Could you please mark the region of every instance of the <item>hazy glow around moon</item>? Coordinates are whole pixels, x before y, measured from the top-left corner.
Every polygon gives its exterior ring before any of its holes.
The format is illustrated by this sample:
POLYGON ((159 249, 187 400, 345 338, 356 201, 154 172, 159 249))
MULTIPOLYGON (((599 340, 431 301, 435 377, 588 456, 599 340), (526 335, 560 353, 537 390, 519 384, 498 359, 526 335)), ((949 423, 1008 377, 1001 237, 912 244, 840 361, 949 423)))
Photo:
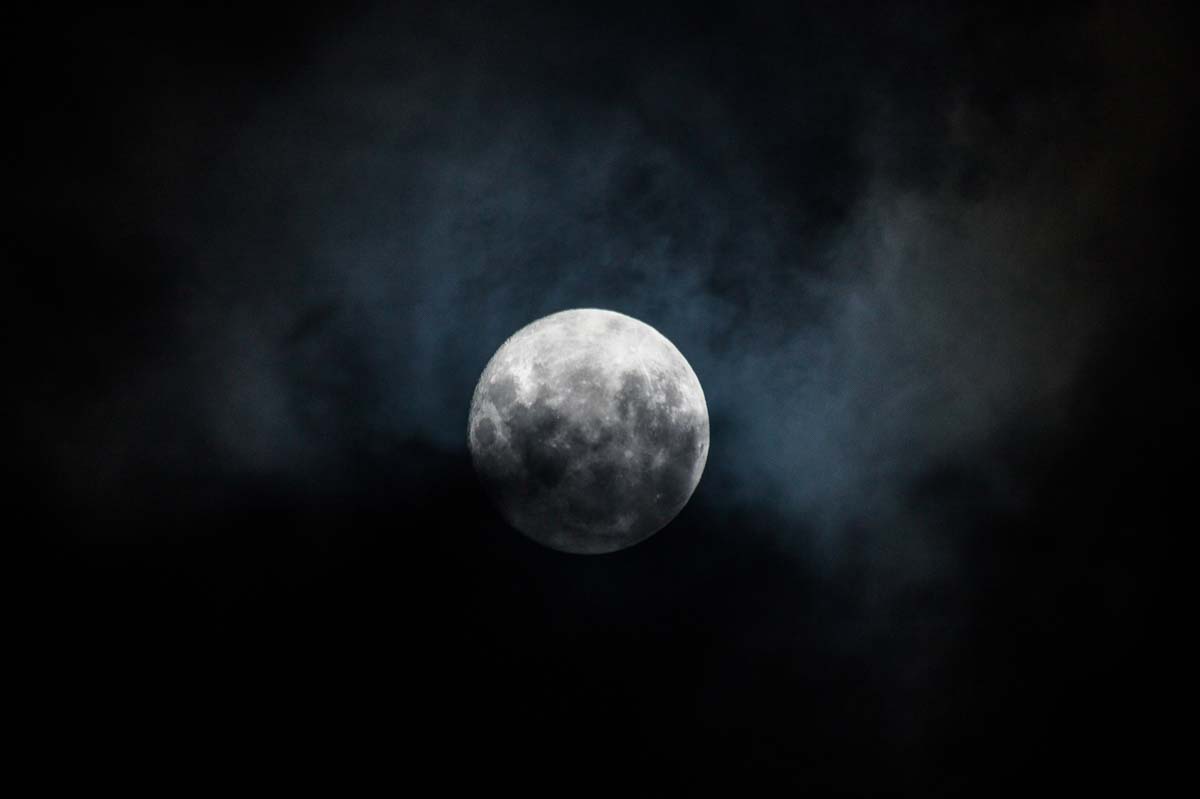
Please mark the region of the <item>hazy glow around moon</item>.
POLYGON ((549 315, 515 332, 493 356, 476 386, 469 418, 469 445, 479 478, 503 515, 513 526, 540 543, 567 552, 600 553, 622 549, 649 537, 676 516, 694 492, 706 462, 709 440, 707 407, 699 381, 683 355, 655 329, 626 315, 598 309, 577 309, 549 315))

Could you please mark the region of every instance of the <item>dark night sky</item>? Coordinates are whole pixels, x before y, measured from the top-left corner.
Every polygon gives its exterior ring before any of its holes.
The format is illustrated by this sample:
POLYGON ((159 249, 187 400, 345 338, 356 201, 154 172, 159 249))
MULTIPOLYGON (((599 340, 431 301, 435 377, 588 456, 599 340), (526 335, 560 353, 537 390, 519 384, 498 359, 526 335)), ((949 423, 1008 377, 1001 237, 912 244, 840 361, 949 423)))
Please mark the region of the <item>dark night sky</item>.
POLYGON ((16 535, 44 542, 21 614, 31 630, 28 735, 46 775, 178 785, 204 780, 375 782, 580 790, 810 789, 818 794, 929 793, 1153 783, 1168 757, 1160 714, 1174 700, 1163 589, 1191 508, 1197 387, 1191 233, 1196 131, 1194 57, 1182 10, 1167 4, 750 3, 674 8, 653 2, 520 6, 441 2, 324 7, 150 7, 71 16, 56 8, 16 14, 8 107, 17 124, 9 313, 16 535), (713 433, 707 470, 689 506, 658 536, 617 555, 579 558, 542 549, 505 526, 480 493, 466 449, 466 414, 475 379, 507 335, 545 313, 577 306, 614 308, 656 326, 687 355, 707 394, 713 433))

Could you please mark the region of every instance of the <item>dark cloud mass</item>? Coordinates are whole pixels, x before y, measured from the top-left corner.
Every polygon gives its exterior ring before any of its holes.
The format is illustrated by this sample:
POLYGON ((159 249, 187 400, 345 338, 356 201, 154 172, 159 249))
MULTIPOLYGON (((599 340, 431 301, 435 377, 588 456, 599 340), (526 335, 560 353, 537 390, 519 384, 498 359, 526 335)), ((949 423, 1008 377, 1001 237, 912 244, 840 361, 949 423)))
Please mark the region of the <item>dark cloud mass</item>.
MULTIPOLYGON (((849 793, 958 791, 1074 774, 1098 758, 1141 756, 1130 728, 1151 723, 1133 694, 1154 691, 1135 665, 1154 634, 1148 591, 1182 481, 1174 464, 1190 440, 1196 358, 1187 341, 1195 286, 1182 245, 1194 139, 1194 61, 1177 6, 1162 4, 751 4, 683 9, 651 4, 512 8, 456 2, 316 10, 129 9, 51 21, 34 12, 19 19, 41 44, 27 62, 36 75, 19 88, 21 205, 6 250, 15 269, 18 459, 11 468, 32 522, 52 542, 59 695, 96 725, 109 715, 103 684, 167 695, 195 674, 235 714, 264 685, 268 729, 291 718, 352 727, 372 763, 394 733, 347 707, 366 704, 421 729, 423 762, 505 776, 599 769, 662 786, 775 784, 849 793), (713 428, 707 469, 689 507, 656 538, 617 556, 581 560, 539 550, 506 528, 481 497, 467 458, 466 419, 474 381, 504 338, 533 319, 569 307, 606 307, 651 323, 682 350, 704 385, 713 428), (130 678, 123 657, 160 653, 150 676, 130 678), (103 652, 100 678, 61 665, 103 652)), ((194 696, 160 722, 214 723, 194 696)))

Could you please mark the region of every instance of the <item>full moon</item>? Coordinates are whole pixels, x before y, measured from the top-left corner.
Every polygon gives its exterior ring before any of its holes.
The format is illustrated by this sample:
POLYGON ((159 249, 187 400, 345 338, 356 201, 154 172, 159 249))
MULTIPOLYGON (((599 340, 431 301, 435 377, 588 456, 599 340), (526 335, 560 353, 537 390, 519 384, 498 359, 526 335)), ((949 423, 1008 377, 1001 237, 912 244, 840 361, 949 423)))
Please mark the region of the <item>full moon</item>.
POLYGON ((623 314, 600 309, 575 309, 552 314, 521 328, 500 347, 481 374, 472 399, 468 429, 469 448, 482 484, 505 519, 516 529, 545 546, 567 553, 596 554, 618 551, 646 539, 670 522, 688 502, 704 470, 709 446, 709 423, 705 397, 694 371, 676 347, 651 326, 623 314))

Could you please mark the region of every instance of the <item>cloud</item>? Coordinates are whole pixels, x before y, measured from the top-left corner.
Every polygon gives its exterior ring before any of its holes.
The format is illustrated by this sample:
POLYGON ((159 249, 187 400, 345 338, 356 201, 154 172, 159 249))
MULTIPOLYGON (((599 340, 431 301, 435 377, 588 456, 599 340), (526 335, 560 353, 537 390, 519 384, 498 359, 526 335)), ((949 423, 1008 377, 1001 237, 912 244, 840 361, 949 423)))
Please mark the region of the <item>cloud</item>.
MULTIPOLYGON (((973 462, 1001 496, 1019 496, 1020 478, 988 465, 990 443, 1017 430, 1040 435, 1069 425, 1065 408, 1113 308, 1099 241, 1123 202, 1119 190, 1150 167, 1123 157, 1145 136, 1128 101, 1143 94, 1128 73, 1108 84, 1111 30, 1080 16, 1055 23, 1084 47, 1080 80, 1053 72, 1060 55, 1033 51, 1046 73, 998 100, 988 93, 1003 63, 973 63, 950 43, 961 20, 952 14, 934 48, 974 68, 957 78, 918 81, 859 56, 855 43, 810 42, 824 54, 801 82, 780 42, 764 38, 758 97, 751 104, 685 46, 635 47, 627 65, 610 59, 604 45, 528 50, 546 31, 527 19, 503 23, 507 36, 480 36, 478 24, 448 13, 419 28, 382 11, 326 40, 282 83, 262 86, 245 114, 206 119, 212 100, 204 92, 163 100, 139 170, 182 178, 148 217, 184 290, 169 338, 175 358, 143 370, 136 391, 187 396, 179 440, 204 442, 204 452, 146 442, 132 447, 160 469, 245 475, 303 482, 338 471, 358 451, 418 438, 446 451, 464 451, 466 407, 478 373, 504 337, 536 317, 570 306, 611 307, 654 324, 682 349, 703 381, 714 422, 714 446, 702 492, 705 503, 769 505, 817 534, 797 545, 835 553, 845 529, 920 526, 908 505, 912 486, 947 462, 973 462), (605 74, 612 86, 588 84, 592 74, 605 74)), ((921 67, 897 20, 884 18, 861 37, 899 36, 898 55, 921 67)))

